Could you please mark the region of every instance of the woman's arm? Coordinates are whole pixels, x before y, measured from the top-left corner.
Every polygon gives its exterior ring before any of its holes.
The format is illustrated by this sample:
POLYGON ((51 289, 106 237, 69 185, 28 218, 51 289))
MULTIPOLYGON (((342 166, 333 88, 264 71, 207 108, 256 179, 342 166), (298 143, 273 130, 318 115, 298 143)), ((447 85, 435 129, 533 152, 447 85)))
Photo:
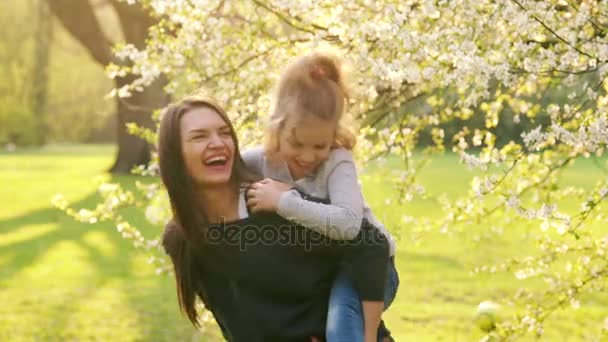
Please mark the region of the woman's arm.
POLYGON ((242 310, 238 307, 232 282, 220 272, 216 272, 205 266, 200 253, 196 253, 193 249, 193 243, 186 240, 176 223, 172 221, 167 224, 162 237, 162 243, 166 253, 170 256, 174 268, 174 272, 180 309, 188 316, 193 325, 198 326, 200 322, 195 307, 195 296, 199 297, 205 306, 213 315, 221 330, 224 337, 227 341, 239 342, 244 341, 255 341, 246 320, 242 317, 242 310))
POLYGON ((255 338, 254 332, 250 328, 248 320, 243 314, 243 310, 239 305, 236 298, 236 285, 225 276, 216 272, 206 271, 201 279, 199 296, 206 308, 213 314, 214 318, 220 327, 223 336, 226 341, 237 342, 262 341, 255 338))
POLYGON ((360 233, 353 241, 353 245, 348 247, 343 251, 346 261, 352 265, 351 277, 354 285, 358 292, 362 301, 384 301, 384 296, 385 280, 387 276, 387 265, 389 257, 389 244, 387 239, 381 231, 364 219, 362 224, 360 233))

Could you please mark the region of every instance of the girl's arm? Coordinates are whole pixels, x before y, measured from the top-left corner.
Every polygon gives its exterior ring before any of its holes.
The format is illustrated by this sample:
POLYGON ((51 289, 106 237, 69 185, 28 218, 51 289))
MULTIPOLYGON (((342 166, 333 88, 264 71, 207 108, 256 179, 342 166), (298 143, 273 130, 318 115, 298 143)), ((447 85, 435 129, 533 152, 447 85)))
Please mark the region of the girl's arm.
POLYGON ((351 158, 340 161, 329 173, 327 184, 330 204, 317 203, 305 199, 295 190, 286 191, 280 196, 277 206, 277 213, 287 219, 298 223, 305 227, 316 231, 333 239, 344 240, 352 240, 357 236, 360 230, 363 217, 364 202, 358 180, 354 162, 351 158))

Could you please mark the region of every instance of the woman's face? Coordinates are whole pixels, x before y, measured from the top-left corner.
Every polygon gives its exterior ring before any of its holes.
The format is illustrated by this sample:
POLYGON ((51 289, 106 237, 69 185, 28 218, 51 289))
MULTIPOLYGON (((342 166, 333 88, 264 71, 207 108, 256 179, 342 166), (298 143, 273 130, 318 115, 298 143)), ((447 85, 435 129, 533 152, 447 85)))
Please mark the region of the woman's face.
POLYGON ((215 110, 208 107, 199 107, 191 110, 184 114, 180 122, 182 153, 186 168, 195 184, 209 186, 227 184, 230 179, 234 159, 235 145, 231 133, 230 127, 215 110))

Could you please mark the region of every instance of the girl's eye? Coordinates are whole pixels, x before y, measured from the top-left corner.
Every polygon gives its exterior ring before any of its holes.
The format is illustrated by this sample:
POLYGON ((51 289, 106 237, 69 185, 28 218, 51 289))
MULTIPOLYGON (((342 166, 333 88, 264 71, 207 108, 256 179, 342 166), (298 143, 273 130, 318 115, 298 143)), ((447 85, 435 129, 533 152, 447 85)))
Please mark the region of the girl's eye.
POLYGON ((315 145, 315 148, 318 150, 322 150, 326 148, 326 145, 315 145))
POLYGON ((229 131, 221 131, 220 134, 221 136, 226 137, 231 137, 231 132, 229 131))

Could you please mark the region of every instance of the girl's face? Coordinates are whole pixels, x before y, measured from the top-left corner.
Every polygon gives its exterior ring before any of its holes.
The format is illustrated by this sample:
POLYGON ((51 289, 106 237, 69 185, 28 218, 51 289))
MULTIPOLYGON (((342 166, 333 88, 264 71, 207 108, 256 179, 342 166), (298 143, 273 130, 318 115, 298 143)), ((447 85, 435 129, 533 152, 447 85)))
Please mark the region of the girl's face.
POLYGON ((213 109, 206 107, 199 107, 191 110, 183 115, 180 122, 181 141, 183 158, 187 169, 195 184, 208 186, 227 184, 230 179, 234 160, 235 146, 230 127, 213 109))
POLYGON ((288 118, 284 126, 279 133, 279 155, 286 163, 293 178, 297 179, 314 174, 320 164, 326 160, 329 156, 334 139, 337 124, 333 121, 328 121, 314 117, 307 117, 299 119, 288 118))

